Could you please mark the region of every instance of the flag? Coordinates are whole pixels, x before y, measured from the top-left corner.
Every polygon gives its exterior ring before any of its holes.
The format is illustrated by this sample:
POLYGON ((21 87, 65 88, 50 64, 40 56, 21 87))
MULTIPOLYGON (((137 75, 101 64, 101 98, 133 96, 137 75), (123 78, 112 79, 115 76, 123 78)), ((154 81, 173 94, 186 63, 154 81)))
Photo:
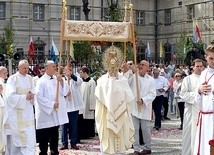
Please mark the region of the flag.
POLYGON ((186 55, 186 47, 184 47, 184 55, 186 55))
POLYGON ((29 47, 28 54, 30 57, 31 62, 33 59, 34 61, 34 46, 32 36, 30 38, 30 42, 29 47))
POLYGON ((148 41, 147 43, 147 57, 148 59, 151 55, 150 46, 148 41))
POLYGON ((176 60, 176 55, 175 54, 171 54, 171 60, 174 61, 176 60))
POLYGON ((58 57, 59 53, 57 48, 53 40, 53 37, 52 39, 52 44, 51 51, 50 56, 51 54, 51 59, 56 63, 54 64, 58 64, 58 57))
POLYGON ((201 40, 201 36, 199 26, 198 28, 197 20, 195 19, 193 19, 193 42, 196 43, 200 41, 201 40))
POLYGON ((163 51, 162 42, 160 42, 160 58, 164 57, 163 56, 163 51))
POLYGON ((74 51, 73 42, 74 41, 70 40, 70 55, 73 60, 75 59, 74 56, 74 51))

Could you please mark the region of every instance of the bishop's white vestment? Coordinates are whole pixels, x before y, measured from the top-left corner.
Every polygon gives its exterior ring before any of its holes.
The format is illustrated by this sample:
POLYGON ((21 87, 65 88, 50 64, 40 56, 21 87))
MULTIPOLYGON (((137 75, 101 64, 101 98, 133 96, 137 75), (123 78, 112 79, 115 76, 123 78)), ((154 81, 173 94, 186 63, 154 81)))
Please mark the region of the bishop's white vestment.
POLYGON ((183 123, 182 138, 182 155, 192 155, 193 153, 195 141, 196 131, 197 125, 198 115, 200 108, 199 104, 195 103, 195 96, 197 95, 196 93, 197 83, 199 79, 199 77, 201 76, 194 73, 184 78, 182 82, 181 90, 179 95, 184 102, 185 102, 184 117, 183 123))
MULTIPOLYGON (((196 98, 196 103, 200 104, 200 109, 198 121, 197 131, 195 140, 194 153, 193 155, 197 155, 198 152, 201 155, 209 155, 210 153, 210 149, 209 142, 212 138, 213 140, 213 114, 214 110, 213 105, 213 96, 212 92, 206 93, 208 94, 198 94, 198 87, 196 90, 197 93, 196 98)), ((208 67, 208 68, 203 71, 199 79, 198 86, 199 86, 205 82, 212 87, 212 91, 214 90, 214 69, 208 67)))
POLYGON ((98 79, 97 84, 96 91, 95 89, 96 103, 95 118, 97 131, 100 139, 101 145, 102 154, 124 154, 126 150, 130 148, 134 141, 134 128, 130 112, 130 107, 134 98, 133 94, 129 86, 126 78, 118 74, 118 80, 114 77, 109 77, 108 73, 98 79))
POLYGON ((30 92, 35 93, 34 87, 32 83, 32 77, 28 74, 24 76, 18 72, 17 73, 9 77, 7 81, 6 87, 7 93, 6 92, 7 98, 7 110, 9 117, 8 116, 9 123, 9 127, 11 131, 11 139, 13 144, 16 148, 20 148, 21 153, 23 154, 30 155, 34 155, 35 153, 36 138, 35 137, 35 121, 32 100, 28 100, 26 99, 26 95, 30 92))

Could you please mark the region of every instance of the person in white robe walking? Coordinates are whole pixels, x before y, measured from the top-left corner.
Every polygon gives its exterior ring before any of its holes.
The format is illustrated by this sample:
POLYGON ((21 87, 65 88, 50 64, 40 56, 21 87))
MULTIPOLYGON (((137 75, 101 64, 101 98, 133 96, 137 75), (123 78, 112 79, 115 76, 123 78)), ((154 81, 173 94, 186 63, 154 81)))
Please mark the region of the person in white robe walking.
POLYGON ((122 63, 122 55, 120 51, 115 51, 114 45, 104 52, 103 61, 105 68, 108 72, 99 78, 97 82, 97 86, 95 91, 96 101, 96 107, 95 114, 96 126, 98 133, 100 141, 101 149, 101 155, 124 155, 127 149, 131 148, 134 141, 134 128, 131 117, 130 111, 130 107, 134 98, 133 94, 129 86, 127 79, 122 75, 118 73, 120 67, 122 63))
POLYGON ((213 105, 214 83, 214 45, 212 44, 207 46, 205 53, 205 58, 207 61, 208 66, 201 74, 200 79, 199 77, 198 87, 196 90, 197 93, 196 98, 196 103, 200 104, 200 107, 197 130, 195 141, 194 154, 192 155, 208 155, 210 154, 210 150, 209 141, 214 138, 213 137, 213 119, 214 109, 213 105))
POLYGON ((64 96, 66 96, 67 95, 69 91, 69 87, 67 83, 63 80, 61 75, 58 74, 57 76, 54 75, 56 71, 56 66, 54 62, 50 60, 46 62, 45 67, 46 72, 45 73, 37 82, 36 89, 36 99, 37 101, 35 105, 36 125, 38 136, 37 135, 39 145, 40 153, 38 154, 43 155, 47 155, 48 147, 48 143, 50 143, 50 147, 51 155, 57 155, 59 154, 58 149, 58 138, 59 134, 58 130, 60 125, 67 123, 68 123, 68 119, 66 109, 66 105, 64 96), (58 94, 56 94, 57 87, 57 83, 59 80, 59 89, 58 94), (58 96, 58 101, 56 101, 56 95, 59 95, 58 96))
POLYGON ((196 132, 196 127, 198 115, 200 108, 199 104, 197 104, 193 101, 195 100, 197 83, 199 79, 200 75, 203 70, 203 61, 200 59, 195 59, 192 64, 194 72, 190 75, 184 78, 182 84, 180 94, 181 100, 182 98, 185 103, 184 116, 183 123, 182 142, 182 155, 192 155, 193 153, 195 140, 196 132))
MULTIPOLYGON (((147 70, 149 69, 149 64, 146 60, 142 60, 139 65, 139 72, 138 74, 140 94, 140 99, 138 102, 136 95, 137 94, 136 89, 136 80, 135 76, 136 72, 129 80, 130 86, 132 90, 133 94, 135 94, 135 99, 133 103, 131 112, 132 116, 132 118, 135 130, 135 135, 134 137, 135 141, 133 145, 134 149, 134 155, 139 155, 150 154, 151 152, 151 131, 149 125, 150 120, 151 122, 152 110, 152 103, 156 96, 156 85, 155 81, 152 77, 147 74, 147 70), (143 140, 144 144, 143 148, 140 144, 139 138, 139 134, 143 134, 143 140), (139 133, 139 129, 141 125, 141 127, 142 133, 139 133), (140 104, 140 112, 138 109, 140 104)), ((132 69, 135 70, 137 69, 132 69)))
POLYGON ((83 98, 85 108, 80 110, 79 113, 80 114, 78 122, 78 136, 79 140, 85 138, 94 137, 95 135, 95 119, 94 115, 95 109, 95 105, 96 101, 94 93, 95 93, 96 82, 92 79, 94 78, 89 77, 89 68, 85 67, 82 67, 80 70, 80 74, 83 81, 81 85, 81 91, 83 98), (85 132, 85 128, 87 127, 87 132, 85 132))
POLYGON ((5 103, 6 105, 5 96, 6 98, 5 93, 5 84, 4 82, 7 77, 8 73, 6 68, 2 66, 0 66, 0 155, 4 154, 6 149, 6 134, 5 127, 4 125, 8 117, 7 112, 5 110, 5 103))
POLYGON ((28 73, 29 68, 29 64, 27 60, 21 60, 18 65, 18 71, 13 75, 8 78, 6 86, 7 104, 7 108, 9 124, 8 129, 9 127, 11 131, 11 135, 8 136, 7 141, 8 152, 6 152, 6 154, 11 155, 34 155, 35 153, 36 146, 35 129, 35 122, 33 106, 33 102, 35 92, 33 83, 32 82, 32 78, 28 73))
POLYGON ((80 88, 82 83, 83 82, 81 78, 73 74, 73 69, 71 66, 66 66, 64 69, 65 78, 64 76, 65 81, 69 84, 69 93, 66 97, 65 100, 66 98, 67 116, 68 114, 69 123, 62 125, 62 144, 63 146, 59 149, 61 150, 68 149, 68 133, 69 135, 69 136, 71 148, 72 149, 78 150, 79 149, 76 144, 77 144, 77 124, 78 120, 79 110, 84 109, 84 104, 80 88), (69 128, 69 133, 68 131, 69 128))

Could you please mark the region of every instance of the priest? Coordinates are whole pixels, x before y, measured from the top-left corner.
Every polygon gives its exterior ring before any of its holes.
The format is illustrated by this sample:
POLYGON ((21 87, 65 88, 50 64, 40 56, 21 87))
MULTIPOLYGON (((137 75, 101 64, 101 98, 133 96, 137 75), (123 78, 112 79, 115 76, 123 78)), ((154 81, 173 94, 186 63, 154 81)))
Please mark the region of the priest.
POLYGON ((197 83, 201 73, 204 68, 203 65, 203 61, 200 59, 195 59, 192 64, 194 72, 191 75, 184 78, 182 84, 180 94, 181 99, 185 102, 184 116, 183 123, 182 142, 182 155, 191 155, 193 154, 197 125, 196 127, 198 116, 198 115, 200 108, 199 104, 196 104, 194 101, 196 95, 196 91, 197 83))
POLYGON ((34 86, 32 82, 32 78, 28 73, 29 68, 29 64, 27 60, 21 60, 18 65, 18 71, 13 75, 8 78, 6 86, 7 94, 7 110, 9 117, 9 126, 6 127, 11 129, 11 136, 8 136, 7 141, 10 146, 6 146, 9 148, 7 153, 5 154, 30 155, 34 155, 35 153, 36 146, 35 129, 35 123, 33 107, 33 100, 35 92, 34 90, 34 86))
POLYGON ((5 96, 6 98, 5 94, 6 90, 5 92, 6 87, 5 89, 5 84, 4 82, 7 77, 8 73, 6 68, 2 66, 0 66, 0 155, 1 155, 5 152, 6 148, 6 136, 5 127, 4 125, 8 117, 7 113, 5 111, 5 103, 6 105, 5 96))
POLYGON ((134 141, 134 128, 130 112, 130 107, 134 98, 134 97, 128 83, 127 79, 122 75, 118 73, 119 69, 122 64, 122 60, 123 58, 121 52, 115 47, 113 46, 105 51, 103 59, 105 68, 108 72, 97 80, 97 86, 95 91, 96 101, 95 118, 96 122, 96 126, 98 133, 100 141, 101 149, 101 155, 114 154, 125 154, 126 150, 130 148, 134 141))

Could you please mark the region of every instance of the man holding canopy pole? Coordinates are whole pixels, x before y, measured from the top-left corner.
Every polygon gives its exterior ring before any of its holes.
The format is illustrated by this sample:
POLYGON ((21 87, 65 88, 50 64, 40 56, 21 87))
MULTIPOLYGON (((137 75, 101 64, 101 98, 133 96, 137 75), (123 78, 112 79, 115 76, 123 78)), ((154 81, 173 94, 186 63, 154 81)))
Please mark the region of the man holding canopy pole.
POLYGON ((47 155, 48 146, 48 142, 50 143, 50 147, 51 155, 57 155, 59 154, 58 149, 58 137, 59 135, 58 130, 59 126, 68 122, 68 119, 66 111, 66 105, 64 97, 65 96, 67 95, 69 91, 69 87, 67 83, 63 80, 61 75, 57 75, 57 76, 54 75, 56 71, 56 67, 54 62, 50 60, 46 62, 45 67, 46 73, 38 80, 36 88, 36 96, 37 102, 35 106, 36 122, 36 128, 38 131, 38 139, 40 151, 40 155, 47 155), (57 86, 57 82, 59 82, 59 89, 57 94, 56 92, 57 86), (57 101, 56 99, 56 95, 58 99, 57 101))
POLYGON ((134 155, 145 154, 150 154, 151 152, 151 133, 149 125, 150 119, 151 121, 152 109, 152 101, 155 99, 156 95, 156 91, 155 82, 153 78, 147 74, 147 70, 149 69, 149 64, 147 61, 143 60, 139 63, 138 72, 136 67, 132 66, 132 70, 135 72, 134 75, 129 78, 129 83, 132 90, 133 94, 135 94, 135 101, 133 102, 131 114, 132 114, 132 118, 135 130, 135 134, 134 139, 135 137, 135 143, 133 144, 134 150, 134 155), (138 82, 140 90, 140 99, 137 99, 136 84, 136 77, 135 79, 136 74, 137 74, 139 82, 138 82), (144 144, 143 149, 141 146, 139 140, 139 129, 141 125, 141 127, 144 144))

